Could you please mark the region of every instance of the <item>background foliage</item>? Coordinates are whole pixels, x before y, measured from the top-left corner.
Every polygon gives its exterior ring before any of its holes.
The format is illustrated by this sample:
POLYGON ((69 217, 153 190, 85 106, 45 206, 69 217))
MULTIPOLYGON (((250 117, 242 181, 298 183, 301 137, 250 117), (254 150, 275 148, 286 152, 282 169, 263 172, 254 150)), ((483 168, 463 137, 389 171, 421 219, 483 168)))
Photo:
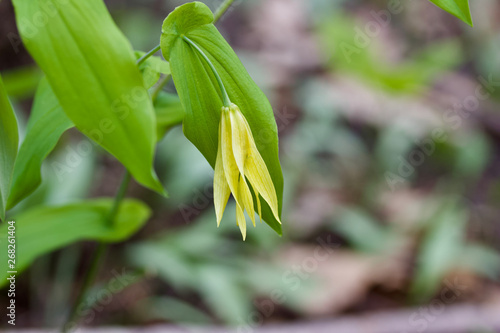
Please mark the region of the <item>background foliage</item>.
MULTIPOLYGON (((300 0, 238 1, 217 26, 240 57, 251 75, 271 100, 278 125, 282 166, 286 182, 283 212, 283 238, 279 238, 264 225, 250 228, 248 240, 242 244, 229 207, 219 230, 215 226, 211 189, 213 171, 200 153, 187 141, 179 127, 173 128, 159 144, 154 168, 171 195, 168 200, 135 184, 128 194, 147 203, 154 215, 132 239, 112 247, 87 306, 91 309, 85 323, 91 325, 141 325, 162 322, 241 325, 279 291, 282 296, 265 322, 314 319, 431 304, 451 282, 458 280, 466 290, 449 305, 499 303, 499 206, 500 194, 498 113, 500 80, 498 57, 500 42, 495 16, 500 8, 495 0, 471 3, 475 29, 425 1, 406 2, 396 14, 391 12, 386 1, 300 0), (109 302, 99 297, 116 276, 127 277, 109 302), (326 259, 314 259, 317 247, 330 242, 326 259)), ((13 215, 40 204, 63 205, 89 197, 112 196, 118 184, 123 169, 97 146, 79 155, 78 146, 85 139, 73 129, 67 130, 42 166, 42 185, 12 211, 13 215), (64 174, 56 172, 54 162, 72 167, 64 174)), ((19 321, 22 326, 55 325, 63 320, 79 277, 83 274, 94 243, 80 242, 40 258, 19 278, 19 321)), ((106 1, 111 14, 135 50, 147 51, 158 43, 162 21, 173 8, 185 1, 106 1)), ((0 68, 5 86, 16 111, 22 138, 26 132, 29 109, 41 74, 16 38, 9 38, 0 44, 0 68)), ((15 31, 13 11, 9 1, 0 2, 2 36, 15 31)), ((175 96, 161 93, 156 103, 156 112, 167 105, 179 106, 175 96)), ((173 122, 167 115, 156 133, 163 133, 173 122)), ((55 212, 44 212, 54 224, 61 221, 50 217, 55 212)), ((93 208, 81 214, 98 215, 93 208)), ((205 1, 213 9, 219 2, 205 1)))

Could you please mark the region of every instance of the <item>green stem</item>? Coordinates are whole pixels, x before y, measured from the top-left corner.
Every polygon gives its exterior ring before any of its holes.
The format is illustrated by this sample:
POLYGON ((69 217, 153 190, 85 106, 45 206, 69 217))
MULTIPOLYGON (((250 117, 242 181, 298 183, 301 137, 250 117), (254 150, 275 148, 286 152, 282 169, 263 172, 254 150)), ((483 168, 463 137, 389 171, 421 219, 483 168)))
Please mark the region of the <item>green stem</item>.
MULTIPOLYGON (((82 286, 76 299, 67 320, 63 326, 61 332, 68 332, 72 327, 76 326, 78 320, 79 314, 77 313, 88 290, 96 277, 101 259, 108 248, 108 244, 100 242, 92 257, 90 266, 86 273, 82 286)), ((123 177, 119 188, 117 192, 112 206, 106 218, 110 226, 111 226, 115 219, 119 209, 121 202, 123 199, 131 179, 130 172, 126 171, 123 177)))
POLYGON ((220 77, 217 71, 212 63, 205 53, 190 39, 186 36, 185 35, 181 35, 182 38, 188 43, 195 48, 198 52, 205 60, 208 64, 212 71, 217 81, 221 91, 223 99, 223 103, 225 107, 229 107, 231 104, 231 102, 228 95, 221 78, 220 77))
POLYGON ((138 66, 141 65, 141 64, 155 53, 160 50, 160 45, 157 45, 157 46, 145 54, 140 58, 136 61, 136 63, 138 66))
POLYGON ((234 0, 225 0, 217 9, 214 15, 214 23, 216 23, 223 15, 229 8, 232 4, 233 4, 234 0))
POLYGON ((158 96, 158 95, 164 86, 167 84, 171 77, 170 73, 169 75, 165 75, 157 84, 151 95, 153 103, 155 102, 158 96))

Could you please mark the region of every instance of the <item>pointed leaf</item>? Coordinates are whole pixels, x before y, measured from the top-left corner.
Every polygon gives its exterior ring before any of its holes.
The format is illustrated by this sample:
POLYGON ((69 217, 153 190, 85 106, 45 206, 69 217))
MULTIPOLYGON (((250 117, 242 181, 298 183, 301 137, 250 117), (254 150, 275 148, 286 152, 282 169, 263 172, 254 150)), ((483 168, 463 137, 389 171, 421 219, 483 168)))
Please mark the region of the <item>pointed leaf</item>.
MULTIPOLYGON (((161 48, 164 58, 169 61, 173 79, 186 114, 183 125, 185 135, 200 151, 214 168, 217 154, 219 121, 221 109, 223 105, 222 97, 215 78, 206 61, 184 40, 179 36, 183 34, 189 38, 207 55, 219 74, 232 102, 238 106, 249 123, 259 151, 270 173, 278 197, 280 215, 281 211, 283 188, 283 178, 278 155, 278 134, 272 108, 266 97, 250 76, 235 53, 213 24, 213 14, 207 6, 199 2, 191 2, 176 8, 163 23, 161 41, 161 48)), ((281 236, 281 226, 274 216, 266 202, 262 200, 262 209, 263 219, 281 236)), ((254 200, 256 210, 258 201, 254 200)))
POLYGON ((15 165, 11 191, 8 202, 8 208, 10 209, 33 192, 41 184, 41 169, 42 163, 51 151, 53 150, 62 134, 73 125, 64 112, 46 79, 41 80, 34 99, 32 111, 28 123, 26 131, 26 135, 21 145, 15 165))
POLYGON ((473 26, 473 23, 469 7, 469 0, 429 0, 434 4, 444 10, 460 19, 471 26, 473 26))
POLYGON ((54 0, 14 0, 16 19, 22 39, 27 49, 46 75, 50 84, 64 111, 80 131, 98 143, 125 165, 140 184, 162 193, 163 189, 152 168, 156 136, 153 106, 140 73, 135 63, 135 57, 130 45, 113 21, 102 0, 88 0, 84 1, 68 0, 63 2, 54 0), (38 24, 43 19, 44 25, 38 24))
POLYGON ((4 220, 11 181, 18 148, 18 130, 17 121, 14 112, 7 96, 5 88, 1 76, 0 79, 0 219, 4 220))
MULTIPOLYGON (((140 201, 134 200, 124 200, 121 205, 114 224, 110 227, 107 218, 113 203, 113 199, 98 199, 56 207, 37 207, 21 214, 14 218, 15 224, 15 233, 16 255, 15 269, 19 273, 26 268, 38 257, 42 255, 64 247, 72 243, 84 240, 94 240, 102 242, 120 242, 131 236, 146 222, 150 215, 150 209, 140 201)), ((5 286, 8 267, 7 248, 9 225, 5 222, 0 228, 0 247, 5 250, 0 252, 0 268, 3 276, 0 280, 0 287, 5 286)))

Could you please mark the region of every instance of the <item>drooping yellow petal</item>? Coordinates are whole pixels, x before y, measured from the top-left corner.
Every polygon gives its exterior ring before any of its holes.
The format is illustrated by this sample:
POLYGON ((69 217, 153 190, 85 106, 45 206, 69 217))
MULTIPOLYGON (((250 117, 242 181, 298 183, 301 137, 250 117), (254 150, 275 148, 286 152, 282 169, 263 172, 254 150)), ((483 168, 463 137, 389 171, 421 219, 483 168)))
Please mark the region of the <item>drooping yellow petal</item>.
MULTIPOLYGON (((244 166, 243 167, 245 176, 253 186, 254 190, 260 194, 270 207, 276 219, 281 223, 279 216, 278 202, 276 192, 270 175, 266 165, 257 148, 249 125, 240 110, 236 108, 231 114, 233 118, 231 124, 236 130, 246 136, 246 139, 240 139, 240 144, 246 145, 246 151, 243 158, 244 162, 244 166)), ((233 135, 232 138, 238 137, 239 139, 242 134, 233 135)))
POLYGON ((222 111, 220 127, 221 146, 223 166, 225 177, 229 186, 230 190, 233 194, 237 203, 243 208, 240 198, 239 191, 239 171, 233 155, 230 117, 227 108, 223 108, 222 111))
POLYGON ((236 214, 237 224, 239 227, 242 234, 243 240, 247 239, 246 238, 246 222, 243 210, 239 205, 236 205, 236 214))
POLYGON ((241 176, 239 180, 239 193, 241 196, 241 200, 244 208, 251 219, 254 226, 255 226, 255 217, 254 206, 253 202, 252 195, 243 175, 239 175, 241 176))
POLYGON ((241 174, 245 175, 245 166, 247 157, 250 152, 250 148, 249 137, 244 122, 245 120, 241 112, 237 106, 233 104, 230 108, 230 112, 229 112, 231 123, 232 142, 233 152, 235 159, 236 163, 241 174))
POLYGON ((220 129, 219 125, 219 139, 217 156, 215 165, 214 184, 213 188, 214 194, 214 202, 217 220, 217 226, 219 226, 227 203, 230 195, 230 189, 227 181, 225 175, 223 166, 222 155, 221 140, 220 129))
POLYGON ((275 190, 271 177, 263 160, 260 154, 256 148, 252 148, 249 160, 246 166, 246 175, 250 182, 256 190, 263 198, 267 202, 271 209, 275 217, 280 224, 279 212, 277 196, 275 190))

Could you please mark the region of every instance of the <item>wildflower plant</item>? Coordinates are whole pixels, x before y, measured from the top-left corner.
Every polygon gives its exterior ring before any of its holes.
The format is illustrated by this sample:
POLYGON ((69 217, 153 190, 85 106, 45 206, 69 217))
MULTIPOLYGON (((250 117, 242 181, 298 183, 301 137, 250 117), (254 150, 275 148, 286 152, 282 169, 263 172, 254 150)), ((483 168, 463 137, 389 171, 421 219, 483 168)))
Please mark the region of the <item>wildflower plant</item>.
POLYGON ((267 98, 250 76, 232 49, 213 24, 214 16, 207 6, 199 2, 192 2, 177 8, 164 20, 160 45, 165 59, 169 61, 173 79, 186 114, 183 123, 183 129, 186 136, 200 151, 215 170, 214 189, 215 207, 219 223, 230 192, 236 199, 237 221, 244 239, 246 235, 244 209, 255 224, 254 209, 277 233, 281 234, 281 224, 280 220, 283 185, 283 179, 278 156, 278 134, 272 108, 267 98))

